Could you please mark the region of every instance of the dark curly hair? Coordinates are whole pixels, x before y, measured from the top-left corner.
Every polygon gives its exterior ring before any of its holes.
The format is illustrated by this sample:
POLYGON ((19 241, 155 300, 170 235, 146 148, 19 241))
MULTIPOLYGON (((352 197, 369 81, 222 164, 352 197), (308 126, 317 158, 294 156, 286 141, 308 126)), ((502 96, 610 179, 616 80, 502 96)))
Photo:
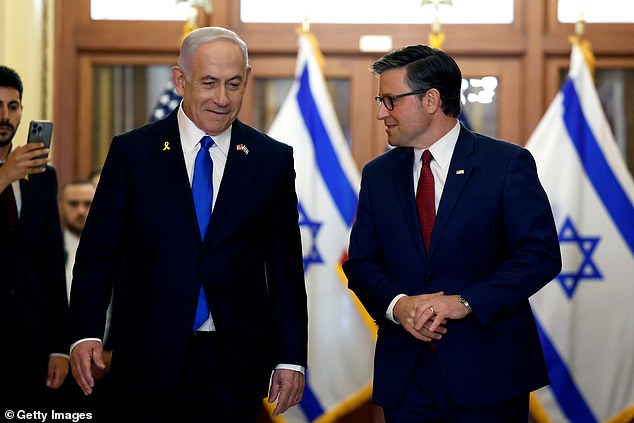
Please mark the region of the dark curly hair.
POLYGON ((10 68, 2 65, 0 65, 0 86, 9 87, 15 88, 19 93, 19 97, 22 101, 23 89, 23 85, 20 77, 17 72, 10 68))

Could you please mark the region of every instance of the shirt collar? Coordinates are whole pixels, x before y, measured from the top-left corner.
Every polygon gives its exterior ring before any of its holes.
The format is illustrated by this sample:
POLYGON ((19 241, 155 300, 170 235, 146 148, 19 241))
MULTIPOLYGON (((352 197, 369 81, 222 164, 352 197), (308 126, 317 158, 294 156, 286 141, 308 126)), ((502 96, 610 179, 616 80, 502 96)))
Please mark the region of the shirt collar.
MULTIPOLYGON (((182 146, 185 153, 198 150, 198 146, 201 139, 206 133, 195 125, 184 112, 181 100, 181 104, 177 113, 177 117, 178 123, 182 146)), ((230 145, 232 125, 231 125, 224 131, 217 135, 211 136, 216 146, 218 146, 225 154, 228 153, 230 145)))
MULTIPOLYGON (((429 149, 434 159, 442 169, 448 169, 460 131, 460 124, 458 120, 455 125, 451 130, 432 145, 429 149)), ((415 159, 415 163, 419 162, 425 149, 414 149, 415 159)))

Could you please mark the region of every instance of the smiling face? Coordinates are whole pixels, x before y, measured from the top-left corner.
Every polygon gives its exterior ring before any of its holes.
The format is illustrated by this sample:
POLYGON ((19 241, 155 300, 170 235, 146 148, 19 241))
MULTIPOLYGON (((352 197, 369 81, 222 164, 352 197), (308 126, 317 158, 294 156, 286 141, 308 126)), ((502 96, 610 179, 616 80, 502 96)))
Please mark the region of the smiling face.
POLYGON ((0 147, 6 146, 11 142, 20 123, 22 115, 22 106, 18 90, 12 87, 0 86, 0 147))
POLYGON ((195 51, 192 57, 191 68, 191 75, 186 76, 181 68, 175 66, 172 70, 173 81, 177 91, 183 98, 183 110, 196 126, 210 135, 217 135, 227 129, 237 117, 241 107, 246 88, 251 72, 249 67, 245 68, 244 58, 238 45, 227 39, 220 38, 200 45, 195 51))
MULTIPOLYGON (((428 110, 424 106, 421 95, 411 95, 394 99, 392 111, 387 110, 384 104, 379 105, 376 115, 377 120, 383 120, 388 138, 388 142, 391 146, 414 147, 421 147, 432 120, 428 110)), ((396 96, 414 90, 406 83, 406 67, 388 69, 380 75, 379 88, 379 96, 388 95, 396 96)))

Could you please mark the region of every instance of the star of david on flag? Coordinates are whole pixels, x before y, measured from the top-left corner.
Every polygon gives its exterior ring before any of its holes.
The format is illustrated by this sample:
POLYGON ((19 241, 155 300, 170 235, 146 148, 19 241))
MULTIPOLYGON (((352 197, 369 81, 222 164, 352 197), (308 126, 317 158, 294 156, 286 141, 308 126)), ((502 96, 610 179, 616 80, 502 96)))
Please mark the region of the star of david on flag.
POLYGON ((317 236, 322 223, 310 220, 310 219, 305 212, 300 200, 298 207, 299 217, 299 225, 302 232, 303 252, 303 257, 304 271, 305 273, 311 264, 318 264, 323 263, 323 261, 317 247, 317 236))
MULTIPOLYGON (((599 237, 586 236, 582 237, 577 230, 570 218, 566 218, 559 233, 559 238, 561 249, 564 250, 573 248, 574 251, 568 251, 567 257, 575 257, 575 251, 580 258, 572 263, 573 267, 569 269, 564 268, 557 277, 563 288, 566 292, 569 298, 573 297, 576 288, 580 281, 585 280, 593 280, 602 281, 602 275, 592 259, 592 255, 596 248, 599 242, 599 237)), ((566 260, 568 262, 573 260, 566 260)))
POLYGON ((634 183, 617 146, 603 111, 582 51, 583 44, 576 42, 572 48, 569 76, 526 145, 535 157, 540 179, 549 197, 558 229, 563 265, 560 275, 530 299, 536 317, 551 381, 550 385, 539 390, 531 397, 531 414, 537 422, 630 423, 634 417, 634 288, 634 183))
POLYGON ((321 54, 311 33, 300 33, 299 46, 294 83, 268 133, 274 138, 293 146, 296 172, 296 185, 298 196, 309 313, 309 359, 304 396, 299 404, 273 420, 277 422, 331 422, 369 400, 371 387, 375 336, 375 330, 370 318, 348 288, 341 264, 346 255, 350 230, 356 210, 360 176, 336 116, 320 66, 321 54))

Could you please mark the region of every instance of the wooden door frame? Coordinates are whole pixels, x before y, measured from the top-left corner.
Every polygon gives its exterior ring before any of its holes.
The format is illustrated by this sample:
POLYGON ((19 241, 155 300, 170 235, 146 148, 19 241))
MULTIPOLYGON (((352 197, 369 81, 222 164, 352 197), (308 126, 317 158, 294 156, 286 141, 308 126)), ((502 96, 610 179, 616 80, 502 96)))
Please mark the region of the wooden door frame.
MULTIPOLYGON (((183 22, 91 21, 90 16, 90 0, 64 0, 55 2, 54 107, 53 113, 55 142, 53 155, 61 183, 75 176, 83 176, 91 166, 90 157, 87 163, 85 153, 90 149, 92 79, 90 67, 96 63, 171 63, 178 54, 178 46, 183 27, 183 22)), ((574 33, 574 24, 560 24, 556 18, 556 0, 514 0, 515 22, 505 25, 442 25, 446 38, 443 47, 462 66, 464 75, 493 74, 501 78, 500 104, 498 120, 499 137, 523 145, 536 126, 560 85, 557 69, 566 66, 570 55, 568 36, 574 33)), ((431 25, 347 25, 313 24, 311 28, 326 59, 326 77, 341 76, 351 79, 351 129, 353 138, 352 153, 359 167, 382 150, 385 136, 382 125, 374 119, 375 111, 367 107, 366 101, 376 93, 376 81, 367 70, 367 64, 381 55, 359 52, 359 40, 362 35, 388 35, 392 37, 394 47, 415 43, 425 43, 431 25), (348 59, 354 66, 341 66, 348 59)), ((292 78, 297 49, 297 24, 240 23, 239 2, 234 0, 214 0, 213 15, 199 14, 198 25, 217 25, 232 28, 247 41, 256 73, 270 71, 258 64, 277 60, 284 64, 284 76, 292 78)), ((587 24, 586 38, 591 39, 598 66, 634 67, 631 58, 634 54, 634 25, 613 25, 587 24)), ((249 123, 250 93, 240 117, 249 123)))

